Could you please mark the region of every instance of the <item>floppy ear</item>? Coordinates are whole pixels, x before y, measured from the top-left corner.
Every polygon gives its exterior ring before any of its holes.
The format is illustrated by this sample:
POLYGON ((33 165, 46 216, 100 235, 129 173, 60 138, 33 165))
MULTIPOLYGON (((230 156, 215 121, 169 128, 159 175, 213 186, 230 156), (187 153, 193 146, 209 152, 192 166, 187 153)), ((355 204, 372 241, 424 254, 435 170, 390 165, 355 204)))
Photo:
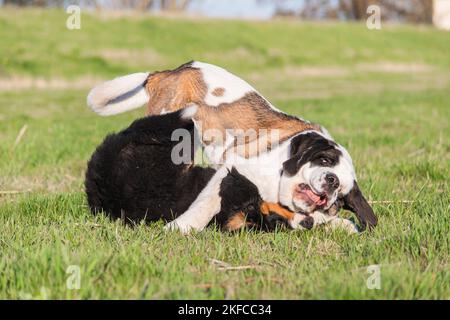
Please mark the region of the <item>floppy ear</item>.
POLYGON ((362 226, 363 230, 368 226, 369 230, 374 228, 377 224, 377 218, 374 213, 372 209, 364 197, 359 188, 358 184, 354 180, 354 185, 350 192, 344 197, 344 208, 351 211, 355 213, 358 219, 362 226))
POLYGON ((295 175, 301 165, 300 163, 302 159, 301 153, 303 152, 302 147, 302 145, 307 135, 300 135, 293 138, 290 143, 290 154, 289 159, 284 162, 283 165, 283 171, 287 172, 289 176, 295 175))
POLYGON ((283 171, 287 173, 289 176, 293 176, 298 170, 298 157, 294 157, 287 160, 283 163, 283 171))

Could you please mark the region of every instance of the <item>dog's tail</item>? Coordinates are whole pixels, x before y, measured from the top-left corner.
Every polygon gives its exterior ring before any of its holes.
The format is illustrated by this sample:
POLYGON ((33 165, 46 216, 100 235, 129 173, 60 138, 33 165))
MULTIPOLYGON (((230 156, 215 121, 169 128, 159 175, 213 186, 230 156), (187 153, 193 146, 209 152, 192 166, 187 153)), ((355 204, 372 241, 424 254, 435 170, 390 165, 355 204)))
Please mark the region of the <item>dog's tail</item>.
POLYGON ((98 85, 91 90, 87 97, 87 104, 91 109, 100 115, 107 116, 116 114, 141 107, 150 100, 145 86, 150 73, 146 72, 136 73, 116 78, 98 85))

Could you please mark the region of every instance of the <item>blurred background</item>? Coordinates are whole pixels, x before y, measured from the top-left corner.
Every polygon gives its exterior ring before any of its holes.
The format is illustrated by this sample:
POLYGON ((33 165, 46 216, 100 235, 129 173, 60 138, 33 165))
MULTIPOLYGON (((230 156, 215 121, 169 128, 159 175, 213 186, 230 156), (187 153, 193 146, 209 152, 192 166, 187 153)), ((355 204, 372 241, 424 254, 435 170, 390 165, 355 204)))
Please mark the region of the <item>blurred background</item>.
POLYGON ((449 297, 448 263, 450 132, 450 0, 287 0, 283 1, 257 0, 93 0, 79 1, 39 0, 0 0, 0 252, 0 298, 37 295, 44 285, 50 298, 179 298, 346 299, 351 298, 432 299, 449 297), (244 79, 281 110, 325 126, 337 140, 349 150, 356 167, 358 182, 381 220, 375 235, 362 238, 342 237, 324 232, 270 235, 234 237, 198 238, 193 246, 191 238, 150 237, 147 228, 137 233, 92 218, 87 209, 83 186, 86 164, 96 147, 108 133, 120 130, 145 113, 144 108, 112 117, 99 117, 86 106, 86 95, 95 84, 115 77, 136 72, 172 69, 190 60, 199 60, 219 65, 244 79), (84 271, 82 290, 66 290, 66 265, 75 263, 90 267, 84 271), (367 266, 375 263, 383 266, 381 290, 366 290, 367 266), (213 257, 237 265, 258 265, 258 269, 229 273, 212 268, 209 260, 213 257))
POLYGON ((338 140, 350 148, 357 164, 365 165, 367 177, 371 168, 401 175, 419 175, 440 177, 441 159, 449 156, 435 151, 430 143, 448 135, 448 121, 450 82, 450 32, 446 31, 450 17, 450 0, 167 0, 91 0, 75 1, 53 0, 0 0, 0 153, 8 156, 0 157, 0 189, 58 191, 65 190, 81 190, 86 160, 106 133, 126 126, 131 120, 144 114, 142 109, 115 117, 100 118, 86 107, 86 95, 93 86, 107 79, 135 72, 171 69, 191 60, 199 60, 219 65, 243 78, 281 109, 326 126, 338 140), (369 24, 374 16, 373 5, 379 8, 380 28, 370 28, 369 24), (414 154, 415 161, 405 160, 405 166, 398 166, 398 154, 414 154))
POLYGON ((368 5, 377 5, 382 9, 383 20, 388 21, 418 23, 434 23, 439 27, 450 29, 450 1, 446 0, 83 0, 79 1, 57 0, 0 0, 0 5, 51 7, 62 7, 72 4, 76 4, 85 9, 98 10, 136 10, 144 12, 178 14, 197 15, 209 17, 255 19, 271 19, 279 17, 288 17, 294 19, 307 19, 316 20, 327 19, 350 20, 361 20, 366 18, 368 5))

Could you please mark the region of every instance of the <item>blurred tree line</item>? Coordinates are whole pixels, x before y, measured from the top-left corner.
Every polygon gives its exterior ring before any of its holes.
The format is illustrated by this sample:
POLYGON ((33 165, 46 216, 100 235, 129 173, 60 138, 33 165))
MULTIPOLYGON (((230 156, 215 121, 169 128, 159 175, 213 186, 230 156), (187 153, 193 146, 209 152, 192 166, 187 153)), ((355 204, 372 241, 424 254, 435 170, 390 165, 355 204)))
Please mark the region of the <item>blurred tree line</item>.
POLYGON ((286 6, 287 0, 259 0, 262 1, 270 1, 276 4, 276 15, 281 16, 292 16, 304 19, 333 19, 356 20, 362 20, 367 18, 367 8, 371 5, 378 5, 381 10, 382 19, 387 20, 402 21, 414 23, 431 23, 433 15, 433 0, 304 0, 304 5, 296 10, 286 6))
MULTIPOLYGON (((372 5, 376 5, 380 6, 383 20, 387 20, 402 21, 414 23, 431 23, 433 15, 433 0, 299 0, 300 5, 293 8, 292 4, 293 0, 255 0, 259 5, 271 5, 275 7, 275 16, 284 16, 295 17, 303 19, 330 19, 359 20, 366 19, 368 6, 372 5)), ((3 0, 4 5, 31 6, 64 6, 72 3, 101 9, 126 9, 141 10, 184 11, 190 3, 203 0, 81 0, 77 1, 57 0, 3 0)))
POLYGON ((71 4, 77 4, 84 6, 96 8, 117 9, 124 9, 145 10, 158 9, 164 11, 184 11, 191 0, 82 0, 78 1, 56 0, 3 0, 4 5, 29 6, 52 7, 62 7, 71 4))

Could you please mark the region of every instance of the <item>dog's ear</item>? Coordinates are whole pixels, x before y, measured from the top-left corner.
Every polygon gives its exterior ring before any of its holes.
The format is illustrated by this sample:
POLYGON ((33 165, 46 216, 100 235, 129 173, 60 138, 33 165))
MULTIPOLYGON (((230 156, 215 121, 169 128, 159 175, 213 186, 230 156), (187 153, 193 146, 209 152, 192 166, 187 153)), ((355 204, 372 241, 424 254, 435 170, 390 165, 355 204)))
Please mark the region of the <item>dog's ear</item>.
POLYGON ((290 147, 290 152, 289 159, 283 163, 283 171, 290 175, 295 175, 302 164, 301 162, 304 157, 304 147, 308 139, 311 138, 306 134, 304 135, 300 135, 295 137, 291 140, 290 147))
POLYGON ((371 207, 366 200, 363 195, 355 180, 353 187, 349 193, 343 198, 344 202, 343 208, 351 211, 355 213, 360 223, 363 231, 367 225, 371 231, 377 224, 377 218, 374 213, 371 207))

